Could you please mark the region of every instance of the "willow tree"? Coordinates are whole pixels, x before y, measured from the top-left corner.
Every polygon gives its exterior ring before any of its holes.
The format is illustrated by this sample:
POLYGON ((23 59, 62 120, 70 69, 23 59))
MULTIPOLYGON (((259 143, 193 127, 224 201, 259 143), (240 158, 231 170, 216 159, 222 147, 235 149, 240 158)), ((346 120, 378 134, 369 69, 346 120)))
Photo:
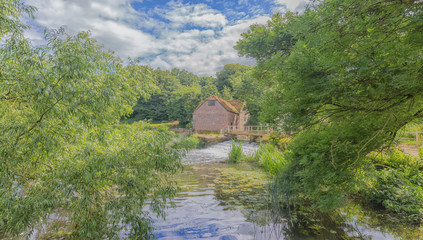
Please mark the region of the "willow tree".
POLYGON ((0 238, 13 237, 22 233, 29 234, 38 223, 50 223, 59 215, 66 217, 65 228, 53 228, 52 234, 62 234, 75 239, 93 239, 116 238, 120 233, 135 239, 149 239, 151 235, 151 220, 143 208, 148 198, 153 212, 160 214, 165 198, 173 193, 172 185, 167 184, 167 176, 176 171, 180 165, 178 152, 168 148, 169 136, 166 132, 154 131, 144 124, 124 125, 115 125, 120 116, 128 114, 139 96, 147 97, 154 88, 148 69, 134 64, 124 65, 120 59, 104 49, 84 31, 72 37, 61 31, 50 31, 45 34, 46 46, 34 47, 22 36, 24 26, 18 18, 35 11, 16 0, 3 0, 0 9, 0 217, 0 238))
POLYGON ((266 94, 268 103, 264 106, 267 119, 301 133, 296 136, 286 157, 291 160, 280 181, 285 186, 284 190, 292 196, 302 195, 312 199, 316 207, 327 210, 342 205, 343 196, 355 189, 354 175, 356 170, 363 166, 366 153, 380 149, 388 144, 402 126, 423 116, 423 33, 423 1, 389 0, 326 0, 314 1, 314 5, 300 15, 289 13, 285 15, 276 15, 264 26, 254 25, 244 34, 236 47, 240 54, 256 58, 264 80, 270 83, 271 87, 266 94))

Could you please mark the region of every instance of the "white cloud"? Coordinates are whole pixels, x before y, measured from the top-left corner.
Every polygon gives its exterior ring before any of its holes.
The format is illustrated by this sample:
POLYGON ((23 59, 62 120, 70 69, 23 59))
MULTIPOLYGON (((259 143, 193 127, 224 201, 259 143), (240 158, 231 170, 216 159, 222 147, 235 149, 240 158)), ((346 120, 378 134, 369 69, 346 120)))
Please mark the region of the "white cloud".
MULTIPOLYGON (((259 18, 241 21, 234 25, 224 27, 220 33, 219 31, 219 36, 214 38, 207 42, 198 42, 198 35, 207 34, 200 32, 196 34, 191 33, 192 38, 186 38, 185 36, 181 35, 172 39, 173 44, 169 46, 167 55, 159 57, 161 61, 163 61, 172 66, 194 72, 200 75, 213 75, 222 69, 225 64, 236 63, 250 65, 254 63, 252 60, 239 57, 237 52, 233 47, 240 38, 240 34, 246 31, 252 23, 264 24, 270 18, 266 17, 257 17, 259 18), (190 54, 181 55, 177 54, 179 49, 187 39, 189 39, 187 44, 196 50, 190 54)), ((150 64, 154 67, 164 67, 164 65, 154 65, 158 62, 153 62, 150 64)))
POLYGON ((275 0, 275 5, 276 3, 277 7, 275 7, 274 11, 282 12, 291 11, 296 11, 300 12, 304 10, 306 8, 306 4, 311 1, 309 0, 275 0))
MULTIPOLYGON (((48 0, 42 1, 28 0, 28 4, 36 6, 38 10, 36 13, 36 22, 43 27, 56 29, 64 25, 68 33, 73 34, 82 31, 90 30, 94 38, 95 38, 107 48, 112 50, 124 58, 130 57, 134 58, 139 56, 158 53, 162 46, 153 35, 141 31, 134 27, 135 22, 144 16, 131 8, 129 0, 122 1, 118 0, 96 0, 92 1, 78 0, 73 1, 63 0, 48 0)), ((34 33, 30 37, 35 38, 34 33)))
POLYGON ((168 4, 172 9, 169 11, 161 11, 161 15, 165 18, 169 20, 173 26, 177 28, 187 26, 185 25, 197 26, 205 28, 216 28, 224 26, 228 23, 225 16, 216 10, 212 9, 208 6, 204 4, 200 4, 194 5, 184 4, 180 2, 171 2, 168 4))
MULTIPOLYGON (((156 8, 153 15, 159 13, 166 21, 151 17, 147 13, 139 12, 132 8, 130 0, 45 0, 41 1, 35 0, 27 0, 27 4, 36 6, 38 10, 35 21, 39 26, 27 32, 27 37, 31 38, 38 45, 42 40, 42 31, 35 31, 44 28, 58 28, 66 25, 66 30, 71 34, 75 34, 80 31, 89 30, 96 39, 108 49, 112 50, 124 59, 141 57, 145 64, 164 69, 178 68, 187 70, 200 75, 213 75, 222 69, 225 64, 231 63, 252 64, 251 60, 239 57, 236 51, 233 47, 240 37, 241 33, 246 31, 252 23, 264 24, 270 17, 264 16, 258 16, 253 19, 247 19, 229 24, 225 16, 221 13, 204 4, 190 5, 172 1, 161 9, 156 8)), ((143 4, 141 0, 135 0, 139 3, 143 4)))

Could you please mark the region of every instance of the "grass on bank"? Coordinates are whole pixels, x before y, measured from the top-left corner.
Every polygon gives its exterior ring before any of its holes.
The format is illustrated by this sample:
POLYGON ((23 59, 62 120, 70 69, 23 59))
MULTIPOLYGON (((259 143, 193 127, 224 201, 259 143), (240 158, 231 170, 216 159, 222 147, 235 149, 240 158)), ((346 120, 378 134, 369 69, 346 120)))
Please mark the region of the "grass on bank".
POLYGON ((242 153, 242 143, 233 140, 231 150, 228 156, 227 163, 251 162, 256 163, 260 167, 266 172, 272 175, 277 174, 283 167, 287 163, 284 157, 284 153, 276 146, 272 144, 268 143, 260 145, 257 151, 251 156, 247 156, 242 153))

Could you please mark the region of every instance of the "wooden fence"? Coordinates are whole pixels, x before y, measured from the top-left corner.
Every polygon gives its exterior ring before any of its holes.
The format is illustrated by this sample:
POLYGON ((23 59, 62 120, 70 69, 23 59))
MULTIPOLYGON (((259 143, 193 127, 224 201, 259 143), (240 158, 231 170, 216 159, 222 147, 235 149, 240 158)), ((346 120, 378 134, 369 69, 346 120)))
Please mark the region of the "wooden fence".
POLYGON ((398 132, 397 134, 397 138, 400 143, 409 144, 414 144, 417 146, 419 146, 423 144, 423 132, 398 132))

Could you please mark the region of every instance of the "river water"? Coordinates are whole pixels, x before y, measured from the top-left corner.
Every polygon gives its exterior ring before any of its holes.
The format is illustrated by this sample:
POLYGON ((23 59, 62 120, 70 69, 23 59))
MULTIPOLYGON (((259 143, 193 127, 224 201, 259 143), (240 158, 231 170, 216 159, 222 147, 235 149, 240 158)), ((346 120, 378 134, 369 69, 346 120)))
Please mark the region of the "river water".
MULTIPOLYGON (((173 200, 175 206, 166 210, 167 215, 165 220, 158 218, 154 219, 155 234, 157 238, 163 240, 196 239, 242 240, 247 239, 360 239, 420 239, 419 234, 415 227, 385 224, 383 217, 371 210, 365 210, 358 206, 353 204, 341 211, 339 221, 322 221, 318 224, 309 226, 307 231, 298 226, 293 226, 285 219, 272 213, 268 204, 267 183, 271 180, 258 169, 253 166, 246 164, 229 165, 224 162, 227 157, 231 147, 231 140, 203 148, 190 151, 183 160, 184 171, 174 178, 180 187, 180 191, 173 200)), ((257 144, 242 143, 244 154, 253 154, 257 148, 257 144)))
MULTIPOLYGON (((166 209, 166 219, 152 216, 154 223, 154 235, 160 240, 200 239, 227 240, 247 240, 252 239, 263 240, 284 239, 289 240, 334 239, 363 239, 367 240, 404 239, 423 239, 422 231, 415 226, 405 226, 398 223, 387 222, 384 216, 371 209, 364 209, 356 204, 351 204, 343 209, 335 216, 310 218, 306 227, 302 226, 289 224, 284 212, 275 214, 269 202, 268 184, 271 180, 266 174, 252 164, 225 164, 232 144, 231 140, 203 148, 190 151, 183 160, 184 170, 173 178, 180 189, 176 196, 172 201, 174 206, 166 209)), ((43 225, 33 231, 29 239, 33 240, 42 239, 49 239, 49 229, 43 225)), ((242 142, 243 154, 253 154, 258 148, 257 144, 242 142)), ((49 216, 49 221, 61 221, 66 229, 67 218, 58 214, 49 216)), ((127 233, 122 231, 120 238, 127 238, 127 233)))

